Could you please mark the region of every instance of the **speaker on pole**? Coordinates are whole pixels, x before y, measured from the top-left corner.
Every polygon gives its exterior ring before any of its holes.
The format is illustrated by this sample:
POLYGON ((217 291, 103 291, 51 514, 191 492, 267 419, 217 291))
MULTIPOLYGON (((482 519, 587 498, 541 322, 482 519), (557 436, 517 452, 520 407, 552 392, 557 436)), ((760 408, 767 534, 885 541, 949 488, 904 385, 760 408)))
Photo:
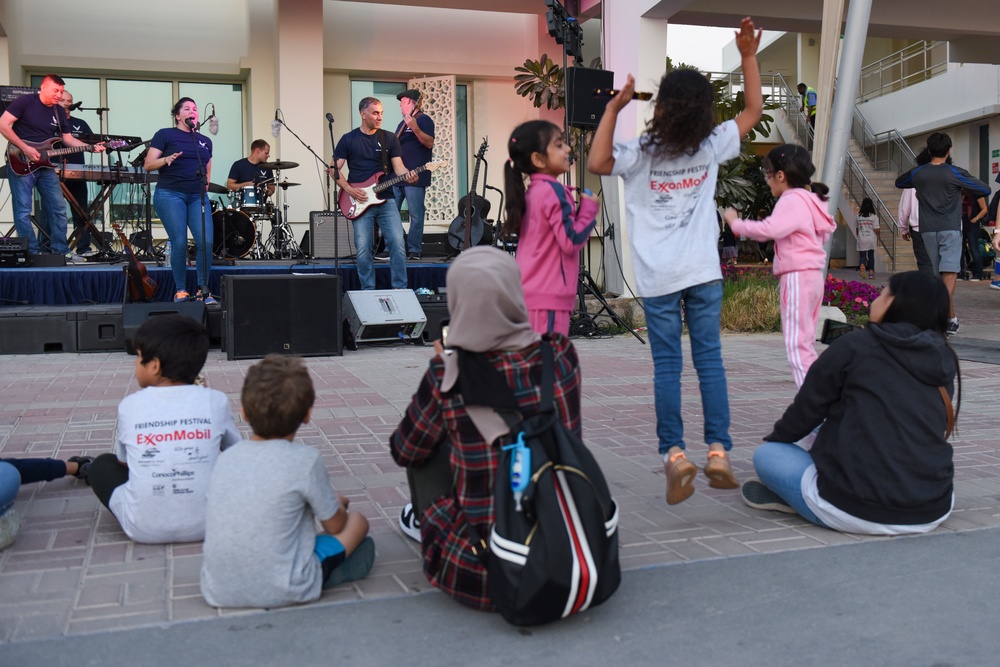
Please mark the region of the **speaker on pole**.
POLYGON ((568 67, 565 72, 566 99, 568 122, 570 126, 585 129, 596 128, 604 112, 608 99, 595 97, 594 92, 597 88, 604 89, 614 88, 614 75, 612 71, 578 67, 568 67))

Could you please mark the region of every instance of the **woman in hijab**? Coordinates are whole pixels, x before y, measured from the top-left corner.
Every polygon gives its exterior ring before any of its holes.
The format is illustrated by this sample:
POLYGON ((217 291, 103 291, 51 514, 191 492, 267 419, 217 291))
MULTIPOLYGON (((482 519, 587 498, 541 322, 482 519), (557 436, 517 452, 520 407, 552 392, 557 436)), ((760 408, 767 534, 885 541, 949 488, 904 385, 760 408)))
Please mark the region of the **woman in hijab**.
MULTIPOLYGON (((431 583, 463 604, 482 610, 494 610, 488 596, 486 570, 472 550, 478 543, 473 534, 488 534, 494 521, 493 482, 500 456, 493 442, 509 430, 499 412, 516 411, 523 419, 538 413, 541 394, 542 360, 539 335, 531 330, 517 265, 511 256, 492 247, 480 246, 459 254, 448 270, 446 281, 450 322, 446 348, 432 360, 402 420, 390 439, 392 457, 399 465, 412 468, 449 465, 451 488, 435 497, 426 509, 407 504, 399 521, 404 534, 421 541, 425 574, 431 583), (500 397, 510 392, 491 390, 500 382, 512 389, 517 405, 504 405, 500 397)), ((576 351, 568 339, 560 334, 545 334, 553 349, 555 384, 552 403, 566 426, 580 434, 580 378, 576 351)))

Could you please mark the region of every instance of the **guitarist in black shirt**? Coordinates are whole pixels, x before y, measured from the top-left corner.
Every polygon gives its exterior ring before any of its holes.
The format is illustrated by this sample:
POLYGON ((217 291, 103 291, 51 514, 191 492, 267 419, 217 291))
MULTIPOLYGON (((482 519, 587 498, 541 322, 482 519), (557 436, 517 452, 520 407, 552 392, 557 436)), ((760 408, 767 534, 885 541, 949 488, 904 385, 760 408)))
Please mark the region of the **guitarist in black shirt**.
POLYGON ((50 73, 43 78, 38 94, 23 96, 11 102, 0 118, 0 134, 10 142, 8 156, 13 152, 23 157, 27 163, 27 173, 18 174, 14 168, 7 168, 12 196, 15 226, 19 236, 29 238, 29 253, 38 254, 39 244, 31 224, 32 193, 37 186, 46 218, 40 222, 40 229, 50 237, 51 252, 72 258, 67 243, 67 220, 64 200, 57 175, 51 166, 39 166, 43 154, 36 146, 58 137, 65 147, 77 147, 100 152, 104 150, 102 143, 91 147, 71 135, 65 119, 65 111, 58 107, 64 93, 65 83, 61 77, 50 73))

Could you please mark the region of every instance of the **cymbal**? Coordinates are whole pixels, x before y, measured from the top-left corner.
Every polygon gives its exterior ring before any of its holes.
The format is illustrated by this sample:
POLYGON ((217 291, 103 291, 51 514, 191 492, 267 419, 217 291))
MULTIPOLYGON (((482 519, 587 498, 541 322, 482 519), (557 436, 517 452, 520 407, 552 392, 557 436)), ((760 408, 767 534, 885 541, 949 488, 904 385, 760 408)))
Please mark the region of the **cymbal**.
POLYGON ((302 185, 299 183, 284 181, 282 181, 275 184, 284 189, 290 187, 302 185))
POLYGON ((287 161, 277 160, 278 161, 258 163, 257 167, 264 169, 281 170, 295 168, 299 166, 299 163, 291 161, 287 161))
POLYGON ((210 182, 208 186, 208 192, 214 194, 228 194, 229 192, 227 188, 218 184, 210 182))

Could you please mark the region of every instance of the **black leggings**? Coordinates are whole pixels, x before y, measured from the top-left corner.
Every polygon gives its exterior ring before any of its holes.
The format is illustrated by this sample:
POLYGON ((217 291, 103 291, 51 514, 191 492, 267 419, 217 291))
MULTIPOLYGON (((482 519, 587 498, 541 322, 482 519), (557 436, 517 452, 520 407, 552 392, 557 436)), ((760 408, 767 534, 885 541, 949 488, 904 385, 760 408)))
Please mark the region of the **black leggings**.
POLYGON ((109 453, 98 456, 91 464, 88 477, 90 484, 101 503, 109 509, 110 499, 115 489, 128 481, 129 477, 129 472, 127 467, 119 462, 115 454, 109 453))

